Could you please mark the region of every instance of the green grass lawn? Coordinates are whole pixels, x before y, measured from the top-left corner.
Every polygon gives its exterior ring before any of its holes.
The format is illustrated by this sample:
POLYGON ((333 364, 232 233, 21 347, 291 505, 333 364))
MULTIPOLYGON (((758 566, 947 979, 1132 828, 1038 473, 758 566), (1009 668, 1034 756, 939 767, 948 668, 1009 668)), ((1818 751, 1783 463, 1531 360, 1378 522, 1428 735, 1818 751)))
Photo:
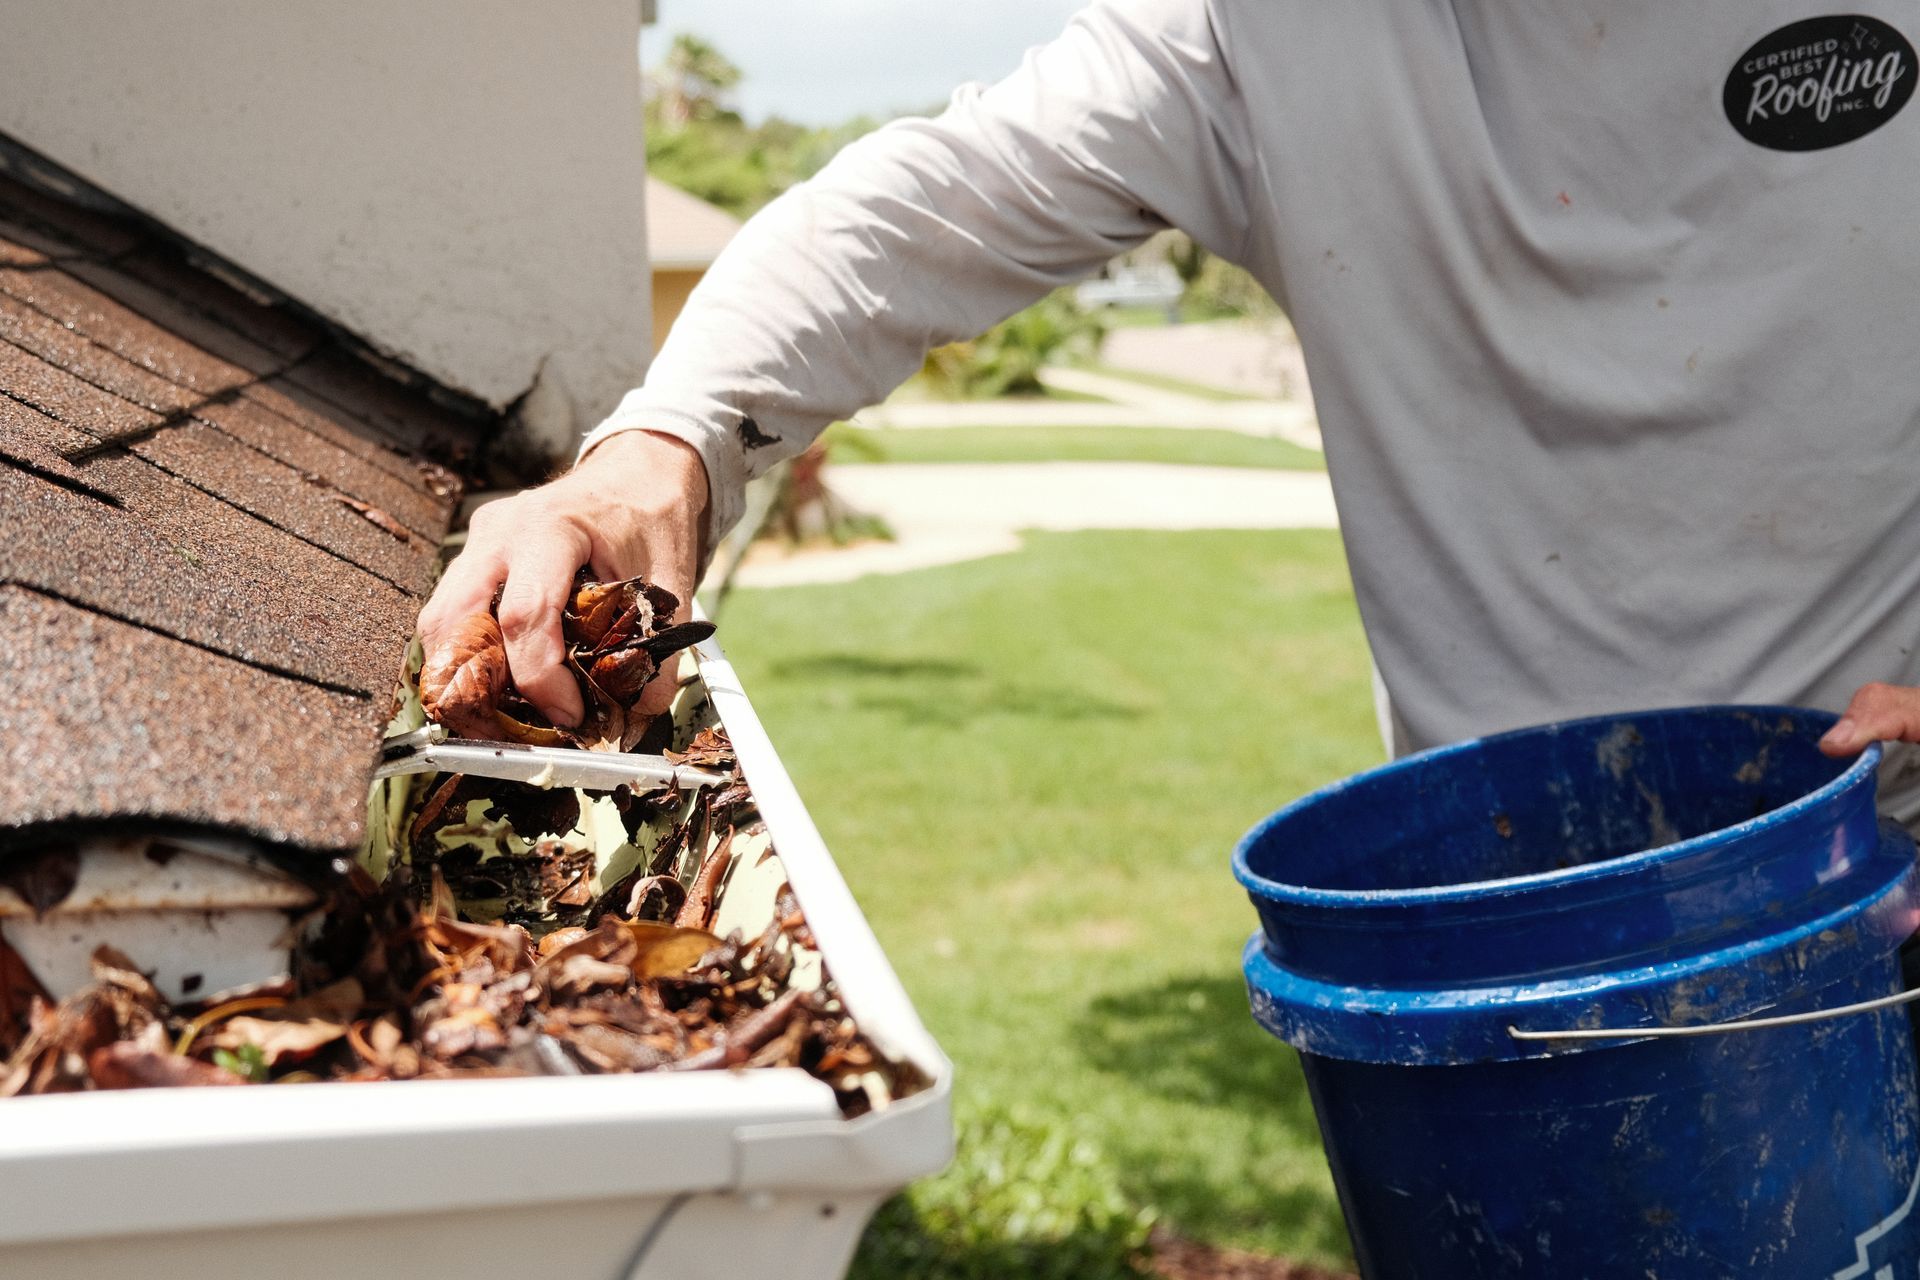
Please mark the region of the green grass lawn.
POLYGON ((835 462, 920 462, 1140 461, 1195 465, 1312 470, 1324 469, 1324 455, 1283 440, 1255 437, 1225 430, 1109 427, 985 427, 869 429, 835 423, 826 436, 835 462))
POLYGON ((953 1169, 887 1206, 869 1232, 854 1274, 867 1280, 898 1277, 1095 1280, 1134 1275, 1128 1262, 1154 1218, 1202 1240, 1337 1264, 1347 1246, 1295 1056, 1249 1020, 1237 960, 1255 918, 1226 864, 1231 844, 1257 818, 1314 786, 1378 762, 1365 650, 1337 536, 1334 532, 1036 533, 1021 553, 851 584, 738 592, 721 618, 722 635, 834 853, 928 1025, 956 1062, 960 1153, 953 1169))

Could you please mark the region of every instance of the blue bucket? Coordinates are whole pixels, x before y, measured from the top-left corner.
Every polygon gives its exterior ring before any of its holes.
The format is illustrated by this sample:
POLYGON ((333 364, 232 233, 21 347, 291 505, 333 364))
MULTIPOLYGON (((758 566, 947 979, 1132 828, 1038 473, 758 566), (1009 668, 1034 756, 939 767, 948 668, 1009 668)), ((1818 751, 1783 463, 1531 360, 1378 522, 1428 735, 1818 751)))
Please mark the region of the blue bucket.
POLYGON ((1232 861, 1262 920, 1243 957, 1254 1017, 1299 1051, 1360 1268, 1368 1280, 1503 1277, 1913 1277, 1920 1273, 1920 1154, 1913 1037, 1899 1007, 1789 1025, 1683 1038, 1635 1036, 1636 1029, 1714 1024, 1871 1001, 1900 989, 1899 949, 1920 919, 1912 838, 1874 815, 1876 748, 1850 764, 1826 759, 1815 745, 1834 717, 1786 707, 1710 707, 1581 720, 1472 741, 1413 756, 1319 791, 1279 811, 1244 837, 1232 861), (1619 1030, 1606 1039, 1517 1038, 1581 1029, 1619 1030))

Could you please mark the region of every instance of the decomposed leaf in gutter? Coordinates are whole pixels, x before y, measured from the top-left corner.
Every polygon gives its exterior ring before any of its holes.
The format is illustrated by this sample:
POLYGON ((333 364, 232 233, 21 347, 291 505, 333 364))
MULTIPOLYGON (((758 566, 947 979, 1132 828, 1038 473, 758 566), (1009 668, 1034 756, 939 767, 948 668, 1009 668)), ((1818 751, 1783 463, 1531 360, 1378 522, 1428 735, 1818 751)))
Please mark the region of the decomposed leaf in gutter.
POLYGON ((173 1054, 160 1047, 134 1042, 123 1041, 97 1048, 87 1059, 94 1087, 105 1089, 193 1086, 227 1086, 248 1084, 247 1079, 215 1063, 173 1054))
POLYGON ((207 1047, 237 1053, 252 1045, 267 1066, 308 1058, 320 1049, 344 1037, 347 1024, 366 1002, 361 982, 350 976, 277 1009, 239 1015, 224 1020, 215 1032, 202 1038, 207 1047))
POLYGON ((463 620, 425 657, 419 679, 420 698, 427 715, 461 737, 492 738, 497 733, 497 710, 508 683, 508 668, 503 638, 498 623, 490 613, 476 613, 463 620))
POLYGON ((723 730, 702 727, 683 751, 669 751, 664 753, 673 761, 699 768, 724 770, 733 767, 736 759, 731 743, 723 730))
POLYGON ((635 977, 644 980, 681 975, 694 967, 701 959, 724 945, 723 941, 703 928, 693 928, 647 922, 632 921, 619 923, 635 947, 633 957, 627 962, 635 977))
POLYGON ((731 864, 734 831, 730 829, 706 855, 685 901, 675 917, 675 924, 680 927, 705 928, 709 923, 720 884, 731 864))
POLYGON ((43 1005, 49 1004, 45 991, 19 954, 0 936, 0 1055, 11 1054, 17 1046, 30 1012, 37 1002, 43 1005))

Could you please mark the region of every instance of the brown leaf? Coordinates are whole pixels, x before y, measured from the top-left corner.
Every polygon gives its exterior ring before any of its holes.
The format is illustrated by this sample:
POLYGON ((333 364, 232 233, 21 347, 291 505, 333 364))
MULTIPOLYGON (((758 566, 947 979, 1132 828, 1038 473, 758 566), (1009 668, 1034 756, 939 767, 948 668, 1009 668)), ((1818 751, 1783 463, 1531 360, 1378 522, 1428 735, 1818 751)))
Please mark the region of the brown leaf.
POLYGON ((736 762, 735 753, 724 730, 704 727, 695 736, 684 751, 663 753, 674 762, 707 769, 728 769, 736 762))
POLYGON ((628 895, 625 913, 630 920, 663 920, 674 916, 686 899, 687 893, 685 886, 672 876, 656 874, 637 879, 628 895), (657 900, 658 906, 650 905, 657 900))
MULTIPOLYGON (((434 826, 448 810, 449 804, 464 783, 466 775, 457 773, 446 776, 428 795, 409 827, 407 837, 410 847, 424 846, 434 826)), ((456 818, 465 816, 457 809, 452 816, 456 818)))
POLYGON ((0 936, 0 1055, 10 1054, 25 1035, 29 1016, 35 1000, 48 1003, 48 995, 24 960, 4 939, 0 936))
POLYGON ((570 1029, 564 1040, 578 1056, 595 1069, 606 1072, 643 1071, 656 1067, 668 1060, 668 1055, 646 1038, 628 1031, 603 1024, 586 1024, 570 1029))
POLYGON ((686 899, 675 918, 675 924, 681 927, 706 928, 709 923, 720 883, 732 861, 731 847, 735 831, 729 830, 712 851, 707 854, 686 899))
POLYGON ((395 518, 380 508, 343 493, 336 492, 333 496, 335 500, 353 510, 375 525, 400 541, 407 542, 411 540, 411 532, 395 518))
POLYGON ((633 703, 659 670, 655 657, 643 648, 635 647, 605 653, 595 658, 589 672, 592 680, 614 699, 624 704, 633 703))
POLYGON ((284 1059, 298 1062, 346 1035, 347 1022, 360 1012, 366 997, 359 981, 348 976, 278 1010, 228 1018, 205 1042, 213 1047, 236 1050, 250 1043, 260 1049, 268 1065, 275 1065, 284 1059))
POLYGON ((159 1009, 163 1002, 157 990, 148 978, 129 957, 111 946, 101 945, 95 949, 90 958, 90 966, 95 982, 113 993, 117 999, 133 1002, 151 1013, 159 1009))
POLYGON ((729 1026, 717 1042, 707 1049, 671 1064, 669 1070, 694 1070, 741 1065, 783 1031, 798 1010, 806 993, 796 989, 787 991, 771 1004, 729 1026))
POLYGON ((724 945, 723 940, 704 929, 647 922, 617 922, 638 947, 630 965, 635 977, 644 980, 678 976, 685 973, 709 952, 724 945))
POLYGON ((587 936, 589 931, 582 927, 570 926, 555 930, 541 939, 536 952, 543 959, 587 936))
POLYGON ((550 966, 546 966, 548 989, 556 995, 563 997, 580 995, 597 987, 624 987, 634 975, 628 966, 609 962, 590 955, 575 953, 566 956, 550 966))
POLYGON ((248 1045, 258 1047, 268 1065, 276 1065, 283 1060, 300 1061, 344 1036, 346 1032, 345 1024, 317 1018, 294 1019, 253 1017, 242 1015, 227 1020, 216 1033, 202 1039, 210 1047, 236 1050, 248 1045))
POLYGON ((71 893, 77 881, 79 862, 78 849, 70 845, 51 845, 7 855, 0 859, 0 884, 16 893, 38 918, 66 899, 71 893))
POLYGON ((578 587, 563 617, 563 634, 568 643, 592 648, 598 645, 622 613, 628 608, 632 590, 630 581, 613 583, 585 582, 578 587))
MULTIPOLYGON (((504 711, 495 711, 490 729, 484 736, 496 740, 543 747, 564 747, 578 745, 573 736, 566 731, 516 718, 504 711)), ((477 733, 463 736, 482 736, 477 733)))
POLYGON ((475 613, 456 626, 425 658, 419 680, 420 699, 427 714, 457 736, 490 740, 499 731, 497 709, 508 682, 508 669, 504 641, 497 622, 490 613, 475 613))
POLYGON ((247 1081, 215 1064, 124 1041, 97 1048, 87 1057, 92 1082, 101 1089, 157 1087, 246 1085, 247 1081))
POLYGON ((461 492, 463 485, 457 476, 446 468, 429 460, 416 457, 411 460, 427 489, 437 497, 449 497, 461 492))
POLYGON ((145 1038, 147 1047, 165 1047, 165 1034, 159 1023, 160 998, 145 977, 122 954, 101 946, 93 955, 94 980, 55 1006, 34 999, 27 1032, 0 1074, 0 1097, 17 1094, 72 1091, 88 1087, 92 1081, 90 1061, 94 1051, 117 1041, 145 1038))

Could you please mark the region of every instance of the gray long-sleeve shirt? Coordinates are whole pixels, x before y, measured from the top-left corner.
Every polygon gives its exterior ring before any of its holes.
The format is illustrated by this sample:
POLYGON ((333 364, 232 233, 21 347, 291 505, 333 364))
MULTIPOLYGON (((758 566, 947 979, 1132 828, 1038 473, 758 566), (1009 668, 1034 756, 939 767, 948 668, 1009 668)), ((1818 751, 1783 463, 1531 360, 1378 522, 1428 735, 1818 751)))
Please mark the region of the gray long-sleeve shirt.
MULTIPOLYGON (((1839 707, 1867 679, 1920 682, 1920 106, 1909 110, 1920 0, 1865 0, 1823 25, 1805 0, 1411 0, 1395 4, 1281 0, 1115 0, 1095 5, 997 86, 962 89, 938 119, 899 121, 862 140, 751 221, 697 289, 642 386, 588 440, 639 427, 688 439, 707 462, 716 530, 737 520, 744 481, 904 381, 932 345, 969 336, 1170 224, 1251 271, 1289 310, 1308 363, 1361 611, 1404 750, 1566 715, 1726 699, 1839 707)), ((1920 771, 1909 758, 1885 792, 1907 818, 1920 811, 1920 771)))

